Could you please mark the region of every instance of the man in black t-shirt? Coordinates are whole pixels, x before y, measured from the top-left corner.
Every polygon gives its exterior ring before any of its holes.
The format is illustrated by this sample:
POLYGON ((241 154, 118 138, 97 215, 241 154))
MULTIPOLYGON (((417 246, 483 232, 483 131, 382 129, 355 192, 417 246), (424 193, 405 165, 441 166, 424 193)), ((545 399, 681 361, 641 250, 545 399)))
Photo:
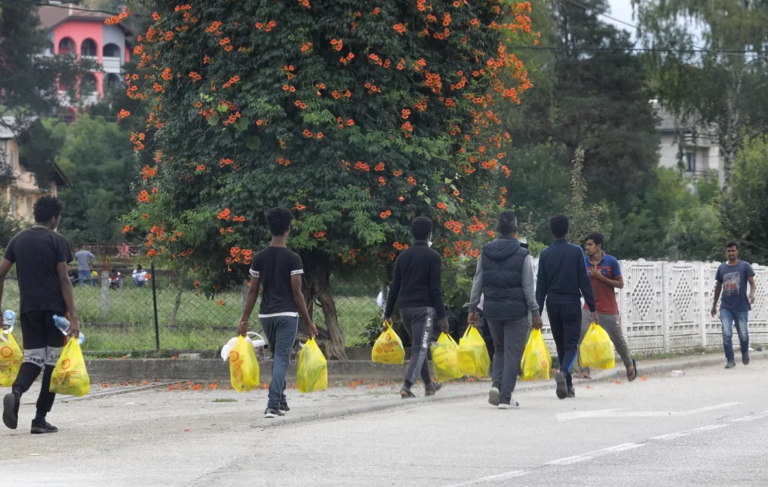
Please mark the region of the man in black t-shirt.
POLYGON ((284 415, 289 409, 285 395, 286 373, 290 363, 290 354, 299 330, 299 315, 303 319, 312 337, 317 334, 316 327, 309 316, 301 289, 303 269, 302 262, 298 255, 285 246, 293 217, 291 211, 285 208, 279 207, 269 211, 266 217, 272 237, 271 245, 258 253, 252 263, 250 273, 252 278, 244 310, 238 329, 239 335, 246 336, 250 317, 258 297, 260 285, 263 289, 259 314, 259 319, 273 354, 272 377, 269 388, 268 403, 264 418, 273 418, 284 415))
POLYGON ((24 353, 24 360, 10 393, 3 398, 3 422, 11 429, 16 429, 21 395, 29 389, 40 373, 44 369, 42 386, 37 403, 37 414, 32 423, 31 434, 54 433, 59 430, 45 419, 53 404, 56 395, 49 391, 52 373, 67 338, 62 333, 54 324, 53 315, 64 316, 67 312, 71 324, 70 335, 76 339, 79 335, 79 323, 74 304, 72 285, 69 278, 67 264, 72 261, 70 246, 65 238, 54 231, 57 227, 63 210, 63 204, 55 196, 43 196, 34 205, 35 226, 19 233, 10 241, 0 267, 0 310, 5 278, 13 264, 16 264, 21 305, 20 312, 24 353))

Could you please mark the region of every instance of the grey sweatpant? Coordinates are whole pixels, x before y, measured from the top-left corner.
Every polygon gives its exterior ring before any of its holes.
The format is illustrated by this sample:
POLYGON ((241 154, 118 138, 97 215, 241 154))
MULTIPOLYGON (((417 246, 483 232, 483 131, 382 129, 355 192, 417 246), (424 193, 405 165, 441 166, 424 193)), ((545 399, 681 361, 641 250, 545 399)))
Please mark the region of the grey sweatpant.
POLYGON ((420 374, 425 386, 431 384, 431 377, 427 359, 429 351, 430 339, 436 315, 436 310, 431 307, 419 307, 417 308, 401 308, 400 311, 406 331, 409 333, 412 343, 411 352, 411 357, 406 370, 404 382, 407 387, 413 386, 420 374))
POLYGON ((522 357, 528 336, 528 318, 526 316, 515 320, 499 320, 487 319, 493 339, 495 349, 492 364, 492 385, 500 390, 500 403, 509 405, 520 370, 522 357))
MULTIPOLYGON (((621 328, 620 315, 607 315, 598 313, 598 324, 606 331, 614 345, 615 348, 625 366, 628 367, 632 365, 632 358, 621 328)), ((589 310, 582 310, 582 328, 579 343, 583 340, 591 324, 591 318, 589 310)))

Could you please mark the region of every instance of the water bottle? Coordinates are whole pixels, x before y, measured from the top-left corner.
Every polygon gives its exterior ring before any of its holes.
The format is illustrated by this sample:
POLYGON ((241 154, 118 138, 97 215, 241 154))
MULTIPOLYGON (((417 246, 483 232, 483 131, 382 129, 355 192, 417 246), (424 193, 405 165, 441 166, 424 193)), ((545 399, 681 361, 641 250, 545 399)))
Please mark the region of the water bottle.
POLYGON ((6 310, 3 314, 3 332, 12 333, 14 328, 16 317, 16 313, 12 310, 6 310))
MULTIPOLYGON (((54 314, 53 318, 55 326, 60 329, 61 332, 65 335, 69 334, 71 323, 64 317, 59 316, 54 314)), ((85 335, 80 331, 78 339, 78 342, 81 346, 84 341, 85 335)))

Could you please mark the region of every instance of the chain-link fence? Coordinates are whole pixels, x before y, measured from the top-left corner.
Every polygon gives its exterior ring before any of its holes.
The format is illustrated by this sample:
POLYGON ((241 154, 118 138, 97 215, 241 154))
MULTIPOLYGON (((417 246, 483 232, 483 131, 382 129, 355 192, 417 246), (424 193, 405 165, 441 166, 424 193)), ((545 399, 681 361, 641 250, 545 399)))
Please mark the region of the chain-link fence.
MULTIPOLYGON (((79 283, 78 278, 73 277, 75 302, 82 330, 86 337, 83 348, 87 354, 118 357, 133 352, 160 350, 207 352, 210 356, 235 335, 243 307, 248 286, 221 292, 211 299, 194 289, 194 278, 183 278, 158 270, 143 284, 134 282, 130 275, 111 280, 108 275, 79 283)), ((381 319, 380 285, 368 275, 361 275, 357 278, 331 279, 331 293, 334 299, 339 325, 343 331, 348 346, 366 342, 366 329, 381 319)), ((2 306, 19 314, 19 291, 16 279, 8 277, 5 282, 2 306)), ((313 320, 319 328, 326 328, 323 308, 317 301, 310 308, 313 320)), ((257 302, 251 321, 251 330, 259 332, 257 302)), ((21 344, 21 328, 18 322, 14 334, 21 344)))

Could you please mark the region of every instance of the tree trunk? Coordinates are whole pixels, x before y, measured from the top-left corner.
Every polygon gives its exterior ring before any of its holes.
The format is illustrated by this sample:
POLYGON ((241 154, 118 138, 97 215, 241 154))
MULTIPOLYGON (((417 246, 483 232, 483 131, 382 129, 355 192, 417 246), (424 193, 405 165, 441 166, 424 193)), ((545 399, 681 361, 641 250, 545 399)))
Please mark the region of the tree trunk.
POLYGON ((174 304, 169 320, 168 327, 173 326, 175 322, 177 314, 181 304, 184 287, 184 278, 181 273, 179 276, 179 283, 177 295, 174 304))
POLYGON ((305 279, 303 287, 310 317, 313 315, 315 301, 321 307, 327 331, 318 328, 319 338, 327 338, 325 352, 327 357, 340 360, 347 360, 344 335, 339 325, 336 306, 330 288, 330 271, 323 266, 313 264, 319 259, 306 259, 305 279))

